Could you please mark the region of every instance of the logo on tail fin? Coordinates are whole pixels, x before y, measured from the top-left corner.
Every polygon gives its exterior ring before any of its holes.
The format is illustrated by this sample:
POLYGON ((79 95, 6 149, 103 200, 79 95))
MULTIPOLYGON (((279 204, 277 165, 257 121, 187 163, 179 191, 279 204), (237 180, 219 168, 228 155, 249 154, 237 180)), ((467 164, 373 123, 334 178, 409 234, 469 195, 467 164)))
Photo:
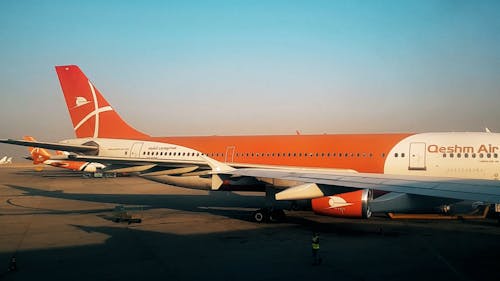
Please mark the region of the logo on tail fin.
MULTIPOLYGON (((94 110, 85 116, 74 128, 75 132, 82 125, 91 118, 95 116, 95 121, 94 132, 93 137, 96 138, 98 137, 99 127, 99 113, 100 113, 113 110, 111 106, 106 106, 99 108, 98 101, 97 103, 97 98, 94 87, 90 81, 88 81, 89 86, 93 97, 94 105, 94 110)), ((91 101, 87 101, 84 97, 77 97, 76 100, 76 108, 85 104, 91 103, 91 101)))
POLYGON ((89 103, 92 101, 88 101, 83 97, 79 97, 81 96, 77 97, 76 96, 75 105, 73 108, 76 108, 89 103))

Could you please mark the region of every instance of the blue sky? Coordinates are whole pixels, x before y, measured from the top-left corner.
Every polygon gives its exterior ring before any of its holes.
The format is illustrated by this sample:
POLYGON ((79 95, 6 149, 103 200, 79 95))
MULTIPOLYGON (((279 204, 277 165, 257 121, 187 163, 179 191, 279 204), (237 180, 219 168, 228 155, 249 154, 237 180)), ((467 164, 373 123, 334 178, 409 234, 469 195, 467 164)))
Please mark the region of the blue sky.
POLYGON ((293 134, 297 130, 307 133, 416 132, 437 131, 480 131, 486 126, 500 132, 500 1, 395 1, 78 1, 18 1, 0 0, 0 138, 18 138, 26 134, 50 141, 73 137, 71 125, 53 66, 65 64, 78 64, 126 121, 145 132, 156 136, 189 135, 293 134))

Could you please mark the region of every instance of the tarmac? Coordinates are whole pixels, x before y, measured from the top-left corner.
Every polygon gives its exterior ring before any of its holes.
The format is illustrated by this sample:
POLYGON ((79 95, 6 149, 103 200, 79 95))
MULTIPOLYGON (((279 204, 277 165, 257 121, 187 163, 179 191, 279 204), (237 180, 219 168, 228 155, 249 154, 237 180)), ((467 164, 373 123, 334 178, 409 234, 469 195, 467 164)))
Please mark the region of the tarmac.
POLYGON ((48 167, 39 172, 29 165, 1 165, 0 170, 0 280, 258 280, 498 280, 500 273, 500 228, 497 221, 492 219, 468 221, 406 221, 377 217, 366 220, 356 219, 342 219, 315 215, 306 211, 287 212, 287 221, 279 223, 260 224, 250 221, 250 212, 264 206, 263 193, 215 192, 179 188, 150 181, 137 177, 101 178, 83 178, 80 174, 48 167), (118 205, 122 205, 142 219, 142 223, 113 222, 113 210, 118 205), (322 265, 312 266, 311 239, 313 230, 320 233, 322 265), (12 256, 16 257, 17 271, 8 271, 12 256))

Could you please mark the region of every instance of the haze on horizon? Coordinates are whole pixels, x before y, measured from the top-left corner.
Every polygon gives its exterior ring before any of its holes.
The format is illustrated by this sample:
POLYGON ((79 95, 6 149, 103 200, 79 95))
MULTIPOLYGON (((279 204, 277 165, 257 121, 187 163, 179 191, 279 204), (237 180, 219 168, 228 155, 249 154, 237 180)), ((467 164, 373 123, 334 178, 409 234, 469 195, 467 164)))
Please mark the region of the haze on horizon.
MULTIPOLYGON (((0 94, 0 138, 18 138, 29 134, 41 140, 52 141, 73 137, 72 127, 53 65, 78 64, 127 123, 154 136, 187 135, 294 134, 297 129, 304 134, 453 131, 483 131, 485 127, 500 133, 500 1, 421 0, 392 1, 89 1, 70 3, 66 1, 8 1, 0 1, 0 94)), ((26 149, 0 144, 0 157, 26 155, 26 149)))

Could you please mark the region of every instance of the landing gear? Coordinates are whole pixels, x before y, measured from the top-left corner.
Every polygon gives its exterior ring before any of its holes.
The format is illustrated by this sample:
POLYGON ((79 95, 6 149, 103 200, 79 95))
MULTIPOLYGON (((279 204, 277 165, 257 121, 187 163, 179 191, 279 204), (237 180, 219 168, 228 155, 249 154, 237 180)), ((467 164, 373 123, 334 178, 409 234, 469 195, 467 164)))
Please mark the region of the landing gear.
POLYGON ((286 217, 285 212, 281 209, 275 207, 276 205, 275 195, 276 191, 273 187, 267 186, 265 192, 266 190, 266 207, 255 211, 252 214, 252 219, 256 222, 260 223, 265 222, 276 222, 283 221, 286 217))
POLYGON ((259 223, 267 221, 266 218, 268 217, 267 212, 268 211, 264 209, 260 209, 258 210, 253 212, 252 217, 254 221, 259 223))
POLYGON ((286 219, 286 215, 284 211, 282 209, 270 208, 263 208, 253 212, 252 215, 253 220, 260 223, 265 222, 278 222, 282 221, 286 219))

